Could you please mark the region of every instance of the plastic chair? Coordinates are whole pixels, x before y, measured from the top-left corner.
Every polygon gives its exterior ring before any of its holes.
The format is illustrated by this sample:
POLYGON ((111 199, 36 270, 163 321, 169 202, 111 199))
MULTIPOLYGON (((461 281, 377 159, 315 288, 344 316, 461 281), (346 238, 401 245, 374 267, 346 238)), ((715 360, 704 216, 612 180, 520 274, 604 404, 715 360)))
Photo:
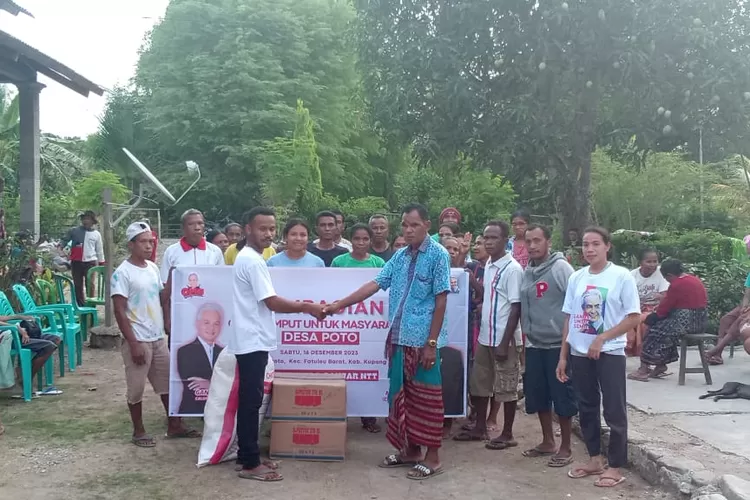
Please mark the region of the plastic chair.
POLYGON ((65 304, 45 305, 41 306, 37 305, 26 287, 20 284, 14 284, 12 288, 25 314, 38 314, 48 312, 59 313, 61 321, 56 325, 59 327, 58 332, 61 333, 63 341, 66 345, 68 353, 68 365, 69 371, 75 371, 76 366, 81 364, 82 358, 81 324, 77 323, 73 308, 70 304, 65 304))
POLYGON ((94 307, 79 306, 76 299, 75 288, 74 283, 71 277, 57 273, 53 274, 58 295, 62 304, 71 306, 81 328, 82 340, 84 343, 88 337, 89 316, 91 318, 92 326, 97 326, 99 323, 98 310, 94 307), (71 295, 71 302, 68 303, 64 292, 66 284, 70 287, 71 295))
POLYGON ((45 280, 41 279, 37 279, 36 282, 37 287, 40 293, 41 300, 44 305, 49 305, 55 303, 53 288, 51 283, 45 280))
MULTIPOLYGON (((65 340, 59 329, 55 318, 56 314, 52 312, 45 312, 37 314, 27 313, 30 316, 34 317, 40 326, 43 334, 47 334, 54 335, 61 339, 60 345, 58 347, 60 376, 64 378, 65 356, 65 340), (45 320, 49 326, 44 326, 45 320)), ((17 315, 12 306, 6 294, 0 291, 0 315, 5 316, 12 316, 17 315)), ((47 381, 47 385, 53 385, 53 374, 54 366, 50 358, 45 366, 47 381)), ((10 320, 6 322, 15 326, 21 322, 21 320, 10 320)), ((39 390, 43 389, 41 379, 39 382, 39 390)), ((19 362, 23 359, 19 358, 19 362)))
POLYGON ((105 284, 106 266, 94 266, 88 270, 87 275, 86 306, 93 307, 104 305, 106 301, 105 292, 106 294, 105 284))

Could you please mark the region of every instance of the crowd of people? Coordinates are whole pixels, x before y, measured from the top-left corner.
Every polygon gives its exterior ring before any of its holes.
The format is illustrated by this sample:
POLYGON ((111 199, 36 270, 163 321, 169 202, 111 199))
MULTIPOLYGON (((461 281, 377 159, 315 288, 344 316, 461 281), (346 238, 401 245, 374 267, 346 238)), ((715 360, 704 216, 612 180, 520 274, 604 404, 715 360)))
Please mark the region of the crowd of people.
MULTIPOLYGON (((626 356, 640 356, 641 366, 627 378, 644 382, 668 375, 667 365, 676 361, 681 335, 703 331, 707 318, 707 295, 700 279, 685 272, 679 260, 669 258, 660 264, 656 250, 643 250, 639 267, 631 271, 609 261, 611 243, 608 231, 597 226, 570 234, 579 247, 555 253, 549 228, 531 222, 529 214, 519 210, 506 221, 489 220, 476 238, 460 229, 461 213, 451 206, 441 212, 435 235, 425 207, 412 203, 402 210, 400 234, 391 240, 389 218, 378 214, 350 229, 347 241, 343 214, 334 210, 317 213, 313 227, 299 217, 287 220, 277 243, 275 211, 259 206, 246 213, 242 223, 206 232, 204 216, 196 209, 182 214, 182 238, 167 249, 158 267, 154 261, 155 235, 146 222, 134 222, 126 230, 130 254, 112 276, 112 297, 117 324, 122 332, 127 401, 133 424, 133 444, 150 448, 157 443, 143 426, 141 403, 147 380, 168 407, 171 270, 180 265, 233 265, 234 326, 225 336, 226 348, 237 357, 239 392, 237 419, 238 451, 237 467, 240 477, 264 481, 282 480, 277 464, 261 457, 258 442, 258 411, 262 402, 264 373, 269 353, 276 349, 276 330, 272 313, 304 313, 322 319, 384 290, 388 291, 390 328, 386 345, 390 385, 386 437, 396 450, 378 465, 385 468, 407 467, 409 479, 424 480, 444 472, 439 450, 444 439, 482 443, 491 450, 503 450, 519 446, 512 432, 519 399, 525 398, 525 412, 539 416, 540 442, 523 452, 523 457, 548 457, 548 467, 568 467, 569 478, 596 476, 595 486, 612 488, 625 480, 620 469, 627 464, 626 356), (448 340, 444 315, 452 267, 466 269, 470 284, 468 356, 469 420, 455 434, 445 412, 443 379, 450 362, 440 355, 448 340), (276 295, 267 267, 308 267, 379 268, 378 276, 348 296, 328 305, 291 301, 276 295), (571 446, 572 418, 578 414, 589 459, 574 464, 571 446), (600 440, 601 408, 611 434, 605 459, 600 440), (561 428, 559 444, 553 429, 553 411, 561 428), (497 426, 501 407, 503 423, 497 426)), ((201 433, 186 426, 179 417, 168 418, 168 437, 199 437, 201 433)), ((723 320, 724 330, 741 329, 737 319, 750 310, 748 291, 740 307, 723 320)), ((370 433, 382 431, 376 419, 364 417, 361 426, 370 433)), ((708 353, 715 363, 726 340, 740 334, 725 333, 717 348, 708 353)))

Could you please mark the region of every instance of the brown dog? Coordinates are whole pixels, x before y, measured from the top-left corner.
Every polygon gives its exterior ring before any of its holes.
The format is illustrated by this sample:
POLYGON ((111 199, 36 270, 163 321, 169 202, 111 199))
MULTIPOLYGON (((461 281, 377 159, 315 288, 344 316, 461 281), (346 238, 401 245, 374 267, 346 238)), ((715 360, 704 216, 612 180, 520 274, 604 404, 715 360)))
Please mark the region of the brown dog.
POLYGON ((745 399, 750 400, 750 385, 736 382, 727 382, 720 390, 707 391, 707 394, 698 397, 700 399, 704 399, 712 397, 716 401, 723 399, 745 399))

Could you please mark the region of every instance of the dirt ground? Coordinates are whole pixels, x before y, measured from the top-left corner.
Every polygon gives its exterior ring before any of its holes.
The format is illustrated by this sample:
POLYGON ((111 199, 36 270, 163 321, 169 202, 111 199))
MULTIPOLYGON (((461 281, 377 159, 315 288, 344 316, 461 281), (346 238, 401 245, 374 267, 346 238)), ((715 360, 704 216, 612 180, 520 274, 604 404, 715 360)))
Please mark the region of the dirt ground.
MULTIPOLYGON (((520 447, 501 452, 485 450, 480 443, 446 443, 443 454, 446 473, 423 483, 405 479, 403 470, 385 470, 374 467, 378 461, 391 451, 383 435, 367 434, 359 428, 358 419, 352 419, 349 426, 347 458, 344 463, 321 463, 286 461, 282 463, 283 483, 265 484, 238 479, 231 463, 197 469, 195 465, 199 440, 164 440, 165 418, 157 397, 149 393, 145 403, 147 429, 160 438, 153 449, 140 449, 129 443, 130 427, 125 401, 122 362, 119 352, 85 349, 83 364, 76 372, 56 380, 56 385, 65 392, 61 395, 39 397, 28 403, 11 398, 9 393, 0 392, 0 416, 6 427, 6 434, 0 438, 0 498, 69 500, 145 498, 150 500, 243 498, 260 494, 269 500, 288 499, 372 500, 411 497, 415 499, 483 498, 612 500, 621 498, 650 500, 670 498, 629 472, 627 482, 615 490, 603 490, 593 487, 591 479, 571 480, 565 476, 565 470, 547 468, 543 459, 527 459, 521 456, 523 450, 536 444, 538 428, 535 418, 518 413, 516 436, 520 447)), ((582 444, 576 441, 574 451, 577 458, 586 455, 582 444)), ((195 419, 190 424, 200 429, 201 421, 195 419)))

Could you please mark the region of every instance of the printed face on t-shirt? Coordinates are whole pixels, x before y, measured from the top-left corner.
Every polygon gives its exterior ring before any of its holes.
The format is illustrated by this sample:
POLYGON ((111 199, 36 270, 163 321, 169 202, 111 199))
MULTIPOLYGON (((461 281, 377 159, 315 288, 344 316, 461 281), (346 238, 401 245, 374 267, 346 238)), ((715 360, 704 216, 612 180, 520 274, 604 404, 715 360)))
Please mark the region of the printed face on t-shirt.
POLYGON ((198 275, 194 273, 191 273, 188 277, 188 287, 194 289, 199 287, 199 282, 198 275))
POLYGON ((595 335, 599 334, 603 332, 603 319, 605 314, 607 289, 600 287, 590 286, 584 293, 582 297, 582 314, 575 317, 576 325, 583 333, 595 335))

